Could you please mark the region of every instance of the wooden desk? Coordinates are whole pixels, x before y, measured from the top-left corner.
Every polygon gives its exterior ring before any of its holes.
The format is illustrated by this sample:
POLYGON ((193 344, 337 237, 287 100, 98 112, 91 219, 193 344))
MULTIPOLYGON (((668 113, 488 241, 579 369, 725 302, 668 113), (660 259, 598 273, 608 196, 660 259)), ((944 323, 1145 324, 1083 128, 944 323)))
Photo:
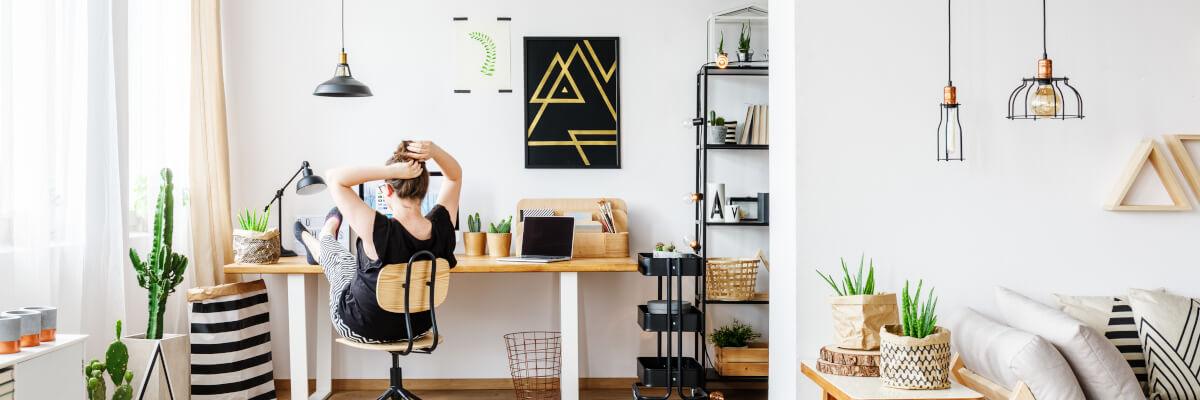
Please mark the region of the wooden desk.
MULTIPOLYGON (((224 269, 227 274, 282 274, 287 276, 288 294, 290 377, 292 389, 307 387, 308 374, 306 288, 308 279, 317 279, 317 308, 315 315, 317 322, 315 363, 316 367, 316 391, 310 396, 303 390, 293 390, 291 399, 326 399, 331 393, 331 382, 333 330, 329 314, 329 290, 327 280, 314 278, 324 274, 320 265, 309 265, 304 256, 282 258, 277 264, 228 264, 224 269)), ((562 357, 561 392, 564 400, 577 400, 579 395, 579 356, 580 352, 578 311, 579 307, 578 272, 637 272, 637 262, 631 258, 582 258, 561 262, 538 264, 498 262, 492 257, 455 254, 458 263, 451 273, 525 273, 534 272, 558 274, 560 286, 560 328, 562 336, 562 357)), ((448 332, 452 340, 454 333, 448 332)))
POLYGON ((897 389, 884 386, 878 377, 857 377, 841 376, 821 373, 815 370, 815 361, 802 361, 802 373, 819 386, 823 392, 821 400, 913 400, 917 399, 928 400, 983 400, 982 395, 957 383, 952 381, 952 385, 949 389, 937 390, 911 390, 897 389))

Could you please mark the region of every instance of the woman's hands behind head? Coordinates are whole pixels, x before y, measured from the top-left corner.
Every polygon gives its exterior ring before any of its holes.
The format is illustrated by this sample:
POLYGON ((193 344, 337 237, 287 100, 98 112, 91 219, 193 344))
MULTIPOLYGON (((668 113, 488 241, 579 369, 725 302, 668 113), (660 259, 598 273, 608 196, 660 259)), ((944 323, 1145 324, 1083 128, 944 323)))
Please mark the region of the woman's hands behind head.
POLYGON ((410 141, 406 149, 406 155, 419 161, 426 161, 432 157, 436 146, 432 141, 425 140, 421 141, 417 141, 410 141))
POLYGON ((389 169, 390 179, 412 179, 420 176, 424 170, 424 164, 415 160, 394 163, 386 167, 389 169))

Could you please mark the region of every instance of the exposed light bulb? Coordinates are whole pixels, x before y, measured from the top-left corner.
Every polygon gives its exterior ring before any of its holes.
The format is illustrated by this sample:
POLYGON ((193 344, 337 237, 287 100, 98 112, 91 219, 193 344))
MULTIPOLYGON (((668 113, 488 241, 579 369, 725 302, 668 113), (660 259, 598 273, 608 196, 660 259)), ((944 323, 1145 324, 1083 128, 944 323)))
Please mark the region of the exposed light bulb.
POLYGON ((958 141, 960 136, 958 114, 958 107, 949 107, 945 108, 947 124, 944 130, 945 137, 943 142, 946 146, 943 150, 947 159, 955 159, 959 157, 959 146, 958 141))
POLYGON ((1029 101, 1029 109, 1039 118, 1052 118, 1059 114, 1063 106, 1062 98, 1058 93, 1049 83, 1039 85, 1029 101))

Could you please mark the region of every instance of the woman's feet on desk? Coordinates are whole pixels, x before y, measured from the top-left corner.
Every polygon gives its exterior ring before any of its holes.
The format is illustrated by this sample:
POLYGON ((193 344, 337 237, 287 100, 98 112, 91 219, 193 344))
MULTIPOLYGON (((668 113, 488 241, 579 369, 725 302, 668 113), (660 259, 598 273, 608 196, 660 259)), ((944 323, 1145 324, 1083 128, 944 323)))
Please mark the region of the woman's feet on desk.
MULTIPOLYGON (((307 256, 307 262, 311 265, 319 265, 320 253, 321 248, 319 240, 298 221, 294 225, 294 231, 297 242, 301 243, 305 248, 307 256)), ((328 214, 320 233, 321 237, 328 235, 332 237, 336 240, 338 237, 342 216, 337 207, 333 207, 328 214)))

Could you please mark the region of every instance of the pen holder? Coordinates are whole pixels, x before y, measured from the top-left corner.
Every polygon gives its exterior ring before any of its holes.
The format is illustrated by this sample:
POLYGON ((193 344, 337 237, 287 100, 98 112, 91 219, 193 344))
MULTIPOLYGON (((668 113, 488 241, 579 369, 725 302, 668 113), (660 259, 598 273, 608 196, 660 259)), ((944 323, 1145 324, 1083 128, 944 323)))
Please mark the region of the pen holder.
POLYGON ((40 312, 41 316, 41 328, 39 334, 39 338, 41 342, 51 342, 55 341, 57 308, 44 306, 33 306, 31 307, 25 307, 21 310, 40 312))
POLYGON ((20 317, 20 347, 35 347, 40 345, 41 316, 40 312, 24 310, 5 311, 4 315, 20 317))
POLYGON ((16 316, 0 315, 0 354, 12 354, 20 351, 20 318, 16 316))

